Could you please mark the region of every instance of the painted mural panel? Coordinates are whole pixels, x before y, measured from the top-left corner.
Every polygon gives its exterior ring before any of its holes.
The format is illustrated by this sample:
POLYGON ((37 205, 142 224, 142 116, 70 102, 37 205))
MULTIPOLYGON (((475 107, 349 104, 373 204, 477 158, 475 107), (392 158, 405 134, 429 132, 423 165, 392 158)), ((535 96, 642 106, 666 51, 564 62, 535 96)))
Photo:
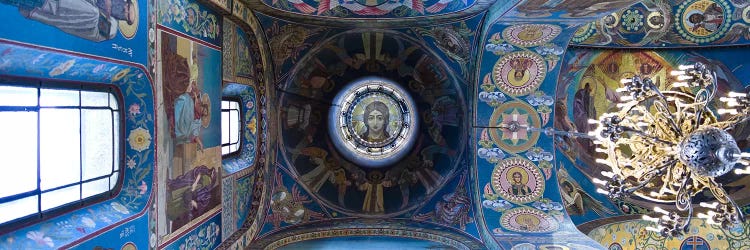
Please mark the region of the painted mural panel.
POLYGON ((290 250, 295 249, 316 249, 339 250, 355 249, 366 250, 389 249, 414 250, 421 249, 450 249, 451 247, 435 242, 425 240, 402 238, 379 236, 348 236, 350 237, 327 238, 303 241, 294 243, 277 248, 290 250))
POLYGON ((750 224, 739 225, 728 229, 723 229, 719 226, 710 225, 701 219, 693 219, 690 227, 688 231, 684 236, 665 238, 656 233, 646 230, 646 227, 652 226, 648 221, 638 220, 622 221, 601 226, 588 233, 590 237, 609 249, 641 249, 664 250, 676 249, 683 250, 739 249, 750 249, 750 224))
POLYGON ((42 46, 52 47, 81 53, 135 62, 146 66, 147 46, 146 40, 147 34, 147 0, 116 0, 100 1, 78 0, 43 0, 27 1, 1 0, 0 5, 0 22, 5 23, 0 28, 0 37, 21 42, 42 46))
POLYGON ((419 221, 428 221, 450 227, 453 227, 470 234, 476 238, 480 237, 474 216, 473 201, 470 197, 470 182, 468 173, 465 169, 462 173, 455 175, 453 179, 445 185, 445 188, 435 195, 432 201, 426 204, 421 210, 413 215, 412 219, 419 221))
MULTIPOLYGON (((284 86, 286 93, 280 96, 279 106, 283 108, 280 117, 282 159, 299 178, 300 183, 326 206, 335 210, 340 214, 374 217, 385 217, 404 213, 425 203, 451 177, 458 167, 465 147, 467 125, 464 86, 458 83, 450 69, 444 61, 402 33, 391 31, 345 32, 323 42, 307 60, 300 63, 284 86), (413 97, 420 123, 413 146, 400 161, 376 168, 348 160, 335 148, 326 126, 334 122, 326 120, 332 109, 329 102, 350 83, 357 81, 362 75, 376 75, 393 81, 413 97)), ((364 121, 350 124, 361 130, 352 133, 361 136, 367 126, 364 121)), ((360 105, 359 120, 367 105, 360 105)))
POLYGON ((263 0, 263 3, 276 9, 296 13, 321 16, 341 17, 364 18, 362 17, 379 18, 410 17, 438 15, 457 12, 468 8, 474 4, 477 0, 413 0, 409 1, 363 0, 348 1, 326 0, 314 1, 310 0, 306 1, 302 0, 263 0))
MULTIPOLYGON (((132 237, 125 239, 133 234, 131 229, 120 238, 116 236, 133 225, 142 225, 143 220, 129 221, 145 210, 152 192, 155 141, 154 130, 154 108, 151 82, 146 72, 140 67, 68 54, 4 43, 0 43, 0 72, 9 75, 31 78, 96 83, 115 86, 122 91, 123 98, 122 109, 125 114, 124 133, 125 142, 122 146, 125 151, 123 185, 118 195, 109 200, 61 215, 0 236, 0 249, 50 249, 64 247, 93 233, 102 233, 112 236, 112 244, 121 245, 132 237)), ((137 231, 136 237, 144 236, 147 230, 137 231)), ((146 241, 136 240, 139 245, 144 246, 146 241)))
POLYGON ((290 23, 261 14, 258 14, 258 19, 264 29, 264 33, 268 39, 268 44, 271 52, 272 66, 274 69, 277 80, 290 73, 292 68, 309 50, 327 31, 320 27, 299 25, 299 24, 290 23))
POLYGON ((517 18, 521 19, 528 18, 560 18, 569 19, 572 21, 578 21, 582 18, 595 17, 633 4, 634 0, 611 0, 607 1, 593 0, 558 0, 554 1, 542 0, 525 0, 504 16, 510 19, 517 18))
POLYGON ((281 229, 292 225, 303 224, 313 221, 329 218, 331 216, 324 212, 314 199, 292 178, 284 167, 277 165, 276 169, 273 173, 273 178, 270 201, 270 207, 265 218, 265 224, 262 228, 260 234, 279 231, 281 229))
MULTIPOLYGON (((483 42, 480 58, 480 73, 476 89, 475 146, 475 164, 478 172, 477 179, 482 204, 479 213, 489 231, 485 237, 494 239, 488 246, 495 244, 501 248, 510 249, 599 249, 596 243, 577 231, 567 214, 558 188, 553 141, 556 136, 552 129, 553 107, 558 101, 555 96, 558 74, 565 71, 561 69, 564 49, 575 30, 572 26, 558 23, 517 23, 503 20, 490 25, 483 42)), ((583 1, 594 7, 577 9, 573 13, 566 9, 580 3, 569 1, 526 1, 517 7, 513 15, 523 6, 531 10, 539 10, 521 18, 536 18, 545 17, 579 19, 589 15, 596 16, 601 9, 611 8, 622 3, 583 1)))
POLYGON ((172 250, 177 249, 181 250, 184 249, 215 249, 221 242, 222 237, 221 224, 221 214, 214 216, 195 228, 195 229, 170 243, 162 248, 160 249, 165 249, 172 250))
MULTIPOLYGON (((614 90, 621 86, 620 79, 640 75, 651 78, 660 89, 668 88, 670 83, 677 80, 669 72, 679 64, 690 64, 698 62, 708 65, 716 72, 718 85, 717 95, 721 96, 729 91, 742 92, 746 91, 748 85, 740 80, 750 76, 750 71, 745 69, 748 52, 740 48, 719 48, 696 50, 645 50, 625 51, 577 48, 569 50, 563 64, 563 71, 556 92, 559 101, 555 104, 555 129, 585 134, 594 128, 585 121, 589 119, 597 119, 601 114, 614 110, 621 94, 614 90)), ((573 221, 581 223, 622 214, 639 214, 648 213, 650 208, 658 203, 634 197, 622 201, 602 202, 609 209, 602 209, 593 203, 586 204, 586 196, 605 198, 594 192, 596 188, 589 180, 593 178, 608 179, 600 175, 601 171, 609 168, 596 163, 596 157, 593 143, 585 137, 561 137, 556 137, 555 146, 561 160, 560 183, 566 205, 573 221)), ((746 206, 748 195, 747 188, 750 181, 750 177, 742 175, 726 175, 719 180, 740 206, 746 206)), ((741 146, 746 148, 750 132, 747 125, 743 123, 731 132, 741 146)), ((711 202, 714 198, 707 194, 697 194, 692 201, 697 204, 702 201, 711 202)), ((717 100, 711 107, 724 107, 717 100)))
POLYGON ((163 1, 158 1, 158 23, 162 26, 173 30, 196 38, 218 47, 222 45, 221 25, 222 17, 216 11, 201 4, 194 0, 165 0, 163 1))
POLYGON ((162 166, 161 171, 166 171, 162 185, 165 190, 165 206, 161 215, 167 217, 166 233, 173 232, 217 207, 221 199, 220 181, 222 174, 220 144, 220 106, 221 52, 204 46, 196 42, 165 32, 160 33, 162 82, 163 86, 161 93, 164 102, 168 131, 163 142, 169 156, 169 168, 162 166))
POLYGON ((475 61, 476 49, 478 40, 476 34, 479 30, 474 27, 480 27, 484 16, 480 14, 465 20, 448 25, 420 28, 413 28, 414 32, 418 34, 432 47, 437 48, 441 55, 449 64, 455 72, 466 78, 470 77, 475 68, 475 61))
POLYGON ((750 6, 744 1, 712 0, 673 1, 667 0, 646 0, 619 11, 606 15, 598 20, 585 25, 578 30, 572 41, 574 44, 617 47, 673 47, 703 45, 733 45, 750 43, 750 6))

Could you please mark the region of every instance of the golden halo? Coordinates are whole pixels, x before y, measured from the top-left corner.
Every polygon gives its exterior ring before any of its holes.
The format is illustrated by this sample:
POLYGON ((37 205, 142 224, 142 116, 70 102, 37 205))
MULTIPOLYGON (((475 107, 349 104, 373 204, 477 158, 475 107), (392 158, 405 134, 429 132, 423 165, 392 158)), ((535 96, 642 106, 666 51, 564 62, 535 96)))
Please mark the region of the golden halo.
POLYGON ((518 71, 514 69, 510 69, 508 73, 508 80, 511 85, 515 87, 521 87, 528 83, 531 77, 531 73, 530 71, 526 72, 524 72, 524 76, 520 79, 517 80, 514 75, 514 74, 518 71))
POLYGON ((132 39, 135 35, 137 32, 139 20, 140 19, 139 14, 139 8, 138 1, 136 0, 132 0, 132 4, 134 7, 135 12, 134 15, 135 17, 132 24, 128 24, 127 22, 123 20, 119 20, 118 23, 119 30, 123 37, 127 39, 132 39))

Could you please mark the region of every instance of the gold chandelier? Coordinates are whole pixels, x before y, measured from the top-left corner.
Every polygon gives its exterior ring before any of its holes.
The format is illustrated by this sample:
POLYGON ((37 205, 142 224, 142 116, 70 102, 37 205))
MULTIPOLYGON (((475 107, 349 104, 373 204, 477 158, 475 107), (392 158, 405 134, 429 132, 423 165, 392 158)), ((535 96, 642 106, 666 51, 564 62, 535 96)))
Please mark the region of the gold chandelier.
POLYGON ((696 217, 704 219, 709 223, 728 228, 745 221, 745 217, 739 207, 728 195, 716 178, 734 170, 735 174, 750 174, 750 167, 734 169, 737 164, 750 165, 750 153, 743 153, 730 133, 735 126, 748 120, 750 116, 750 97, 745 93, 729 92, 727 96, 719 98, 724 108, 716 109, 709 107, 717 93, 716 74, 703 64, 697 63, 693 65, 680 65, 678 71, 671 71, 678 81, 660 90, 651 79, 638 76, 620 80, 624 87, 616 89, 622 96, 616 105, 617 111, 601 115, 599 119, 588 121, 599 126, 588 135, 593 136, 597 154, 603 156, 595 162, 611 167, 611 171, 601 172, 608 180, 594 178, 594 182, 603 187, 596 190, 612 199, 621 200, 632 195, 660 203, 673 203, 677 209, 669 211, 659 207, 653 209, 661 215, 655 218, 644 214, 643 219, 653 222, 655 226, 646 228, 667 237, 679 236, 687 231, 694 212, 693 197, 707 188, 717 200, 712 203, 700 202, 696 217), (729 118, 718 121, 715 113, 729 118))

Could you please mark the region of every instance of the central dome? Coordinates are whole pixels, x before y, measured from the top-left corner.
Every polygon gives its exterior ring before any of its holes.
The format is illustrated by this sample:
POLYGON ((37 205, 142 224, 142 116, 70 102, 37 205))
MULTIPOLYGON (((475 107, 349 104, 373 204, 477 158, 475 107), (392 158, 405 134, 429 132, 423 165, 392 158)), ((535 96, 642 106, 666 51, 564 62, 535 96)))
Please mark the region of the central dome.
POLYGON ((384 167, 392 164, 403 158, 413 146, 416 139, 418 128, 418 117, 414 102, 407 92, 398 85, 387 79, 376 77, 367 77, 353 82, 341 90, 333 100, 333 105, 329 112, 329 134, 336 149, 347 159, 360 166, 374 168, 384 167))

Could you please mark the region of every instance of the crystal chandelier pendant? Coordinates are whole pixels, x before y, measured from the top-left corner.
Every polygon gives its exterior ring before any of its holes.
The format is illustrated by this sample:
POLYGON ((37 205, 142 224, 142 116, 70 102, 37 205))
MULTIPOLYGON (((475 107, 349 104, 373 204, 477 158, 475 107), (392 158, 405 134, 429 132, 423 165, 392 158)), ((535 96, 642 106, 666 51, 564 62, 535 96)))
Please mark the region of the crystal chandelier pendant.
POLYGON ((603 171, 602 175, 610 180, 593 179, 595 183, 603 187, 596 190, 612 199, 620 200, 633 196, 657 202, 674 204, 675 210, 670 211, 657 207, 653 209, 662 215, 656 218, 644 215, 644 219, 657 225, 647 228, 664 236, 677 236, 686 232, 694 213, 693 198, 697 193, 709 190, 717 200, 714 204, 700 203, 702 213, 695 215, 709 222, 727 228, 745 221, 745 216, 715 178, 725 175, 735 169, 735 174, 750 174, 750 166, 743 169, 736 168, 739 164, 750 165, 750 153, 743 153, 730 133, 726 132, 750 119, 750 98, 747 94, 730 92, 727 96, 718 98, 727 109, 718 108, 715 112, 728 118, 720 122, 710 106, 717 93, 716 74, 702 63, 687 66, 680 66, 680 70, 671 72, 678 81, 661 90, 651 79, 638 76, 622 80, 624 87, 617 89, 621 96, 617 111, 603 114, 598 120, 589 120, 593 124, 598 124, 598 128, 590 133, 597 147, 596 151, 602 155, 596 162, 610 167, 612 171, 603 171))

